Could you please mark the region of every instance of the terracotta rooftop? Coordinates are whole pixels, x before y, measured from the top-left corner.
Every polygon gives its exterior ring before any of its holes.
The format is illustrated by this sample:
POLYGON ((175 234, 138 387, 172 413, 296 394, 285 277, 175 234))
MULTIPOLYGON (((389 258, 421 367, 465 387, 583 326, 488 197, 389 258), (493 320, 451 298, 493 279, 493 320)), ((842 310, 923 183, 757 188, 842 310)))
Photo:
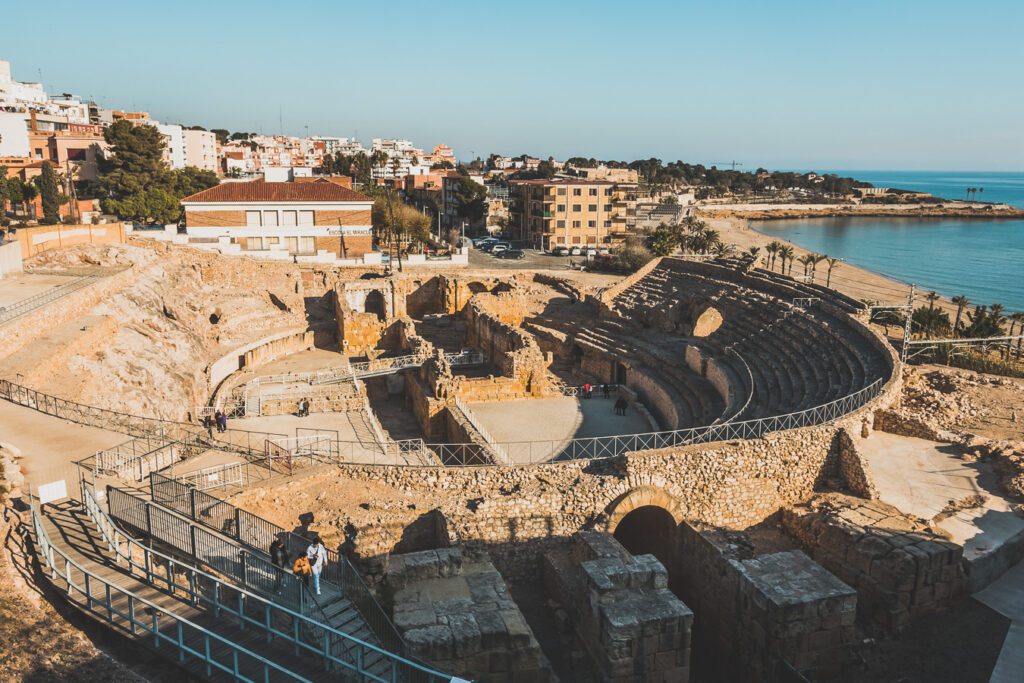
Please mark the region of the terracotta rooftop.
POLYGON ((516 180, 512 178, 509 183, 519 185, 550 185, 554 186, 563 185, 607 185, 609 186, 619 184, 614 182, 605 180, 590 180, 582 178, 568 178, 556 177, 558 178, 544 179, 516 180))
POLYGON ((239 203, 254 202, 373 202, 372 198, 336 183, 325 180, 314 182, 267 182, 262 179, 246 182, 223 182, 218 185, 181 199, 183 204, 205 202, 235 202, 239 203))

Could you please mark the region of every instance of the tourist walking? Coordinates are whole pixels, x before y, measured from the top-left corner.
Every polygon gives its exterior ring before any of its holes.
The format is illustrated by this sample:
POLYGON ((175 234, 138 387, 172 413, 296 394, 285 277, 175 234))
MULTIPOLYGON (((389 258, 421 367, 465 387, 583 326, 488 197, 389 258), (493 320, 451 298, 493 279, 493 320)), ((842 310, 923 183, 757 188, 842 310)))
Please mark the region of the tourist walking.
POLYGON ((319 536, 315 536, 307 549, 306 554, 312 573, 314 588, 316 595, 321 595, 320 584, 320 575, 327 563, 327 554, 319 536))
POLYGON ((213 430, 213 421, 210 415, 206 414, 203 418, 203 426, 207 431, 210 438, 212 438, 213 430))
POLYGON ((601 386, 602 393, 604 398, 606 399, 610 398, 610 388, 607 383, 603 383, 601 386))
POLYGON ((590 399, 592 395, 592 385, 588 382, 583 385, 584 398, 590 399))
POLYGON ((227 418, 226 413, 219 413, 218 422, 218 431, 223 433, 227 431, 227 418))
POLYGON ((288 554, 284 543, 280 538, 276 538, 271 544, 269 550, 272 563, 274 567, 275 578, 274 589, 275 593, 280 594, 283 585, 284 571, 288 563, 288 554))
POLYGON ((309 414, 309 403, 308 399, 304 398, 299 402, 299 406, 298 417, 307 417, 309 414))
POLYGON ((614 405, 615 414, 619 415, 624 416, 628 407, 628 403, 621 397, 617 399, 614 405))
POLYGON ((312 573, 310 562, 306 554, 301 554, 296 560, 293 566, 293 573, 300 578, 305 586, 309 588, 309 579, 312 573))

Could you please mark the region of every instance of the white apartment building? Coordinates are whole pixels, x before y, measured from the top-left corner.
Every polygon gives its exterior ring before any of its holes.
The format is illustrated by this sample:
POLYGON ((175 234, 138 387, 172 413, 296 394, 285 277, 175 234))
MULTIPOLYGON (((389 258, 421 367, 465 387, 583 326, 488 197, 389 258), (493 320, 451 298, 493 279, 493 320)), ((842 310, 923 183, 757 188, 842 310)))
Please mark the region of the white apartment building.
POLYGON ((13 80, 10 62, 0 59, 0 104, 44 104, 48 99, 42 84, 31 82, 20 82, 13 80))
POLYGON ((214 133, 207 131, 186 129, 182 131, 184 147, 184 161, 186 166, 193 166, 199 169, 218 172, 217 147, 217 139, 214 133))
POLYGON ((30 157, 30 148, 28 130, 28 114, 20 112, 6 112, 0 111, 0 157, 30 157))
POLYGON ((415 148, 411 141, 398 139, 382 139, 376 138, 372 140, 370 151, 371 156, 376 152, 382 152, 387 155, 387 161, 382 164, 374 164, 372 171, 372 177, 376 179, 385 179, 402 178, 408 175, 425 175, 430 173, 430 165, 427 160, 427 156, 422 149, 415 148))
POLYGON ((150 121, 163 136, 165 141, 164 160, 174 169, 182 169, 186 166, 185 155, 185 146, 182 126, 175 124, 162 124, 156 121, 150 121))

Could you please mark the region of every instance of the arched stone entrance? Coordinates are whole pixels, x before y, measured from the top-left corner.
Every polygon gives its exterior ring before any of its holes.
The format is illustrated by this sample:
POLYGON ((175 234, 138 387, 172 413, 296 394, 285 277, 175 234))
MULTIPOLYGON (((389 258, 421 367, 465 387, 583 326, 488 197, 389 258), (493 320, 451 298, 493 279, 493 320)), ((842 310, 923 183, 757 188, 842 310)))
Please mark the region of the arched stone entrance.
POLYGON ((679 524, 683 522, 683 512, 680 502, 663 489, 652 486, 640 486, 626 493, 610 506, 606 528, 625 549, 634 555, 652 554, 665 566, 669 574, 670 587, 676 592, 678 578, 677 531, 679 524))
POLYGON ((386 319, 386 306, 384 296, 382 292, 378 290, 373 290, 367 293, 364 303, 364 312, 376 315, 382 321, 386 319))

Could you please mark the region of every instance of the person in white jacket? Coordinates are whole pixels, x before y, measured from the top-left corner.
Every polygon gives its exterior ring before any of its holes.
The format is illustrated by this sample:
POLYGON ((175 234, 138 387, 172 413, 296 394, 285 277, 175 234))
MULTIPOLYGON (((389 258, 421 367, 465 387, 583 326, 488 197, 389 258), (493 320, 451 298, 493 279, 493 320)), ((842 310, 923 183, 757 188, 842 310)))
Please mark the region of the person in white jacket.
POLYGON ((306 552, 310 565, 312 573, 315 593, 321 595, 320 584, 320 575, 327 563, 327 555, 326 550, 319 537, 314 537, 306 552))

